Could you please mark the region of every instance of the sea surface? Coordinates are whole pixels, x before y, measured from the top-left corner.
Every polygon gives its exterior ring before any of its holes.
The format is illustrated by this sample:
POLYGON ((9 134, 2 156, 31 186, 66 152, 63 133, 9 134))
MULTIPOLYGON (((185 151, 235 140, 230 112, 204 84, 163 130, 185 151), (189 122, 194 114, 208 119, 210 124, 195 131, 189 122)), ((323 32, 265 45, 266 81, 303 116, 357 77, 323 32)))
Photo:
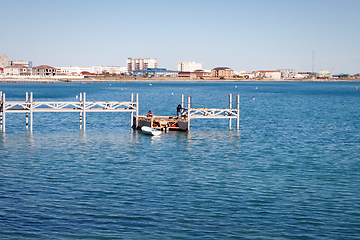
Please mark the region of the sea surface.
POLYGON ((240 130, 236 131, 236 121, 232 121, 233 129, 229 131, 228 120, 192 119, 190 132, 166 132, 155 138, 130 129, 130 113, 87 113, 86 133, 79 130, 79 115, 75 113, 34 113, 33 134, 25 130, 25 114, 6 114, 6 134, 0 134, 0 239, 360 239, 360 89, 359 82, 161 82, 108 83, 86 84, 0 83, 0 90, 6 94, 6 100, 25 100, 25 92, 33 92, 35 101, 74 101, 80 92, 86 92, 87 101, 129 101, 131 93, 139 94, 141 114, 145 115, 150 108, 155 115, 176 115, 176 107, 181 101, 181 94, 192 96, 192 107, 228 107, 228 93, 240 94, 240 130))

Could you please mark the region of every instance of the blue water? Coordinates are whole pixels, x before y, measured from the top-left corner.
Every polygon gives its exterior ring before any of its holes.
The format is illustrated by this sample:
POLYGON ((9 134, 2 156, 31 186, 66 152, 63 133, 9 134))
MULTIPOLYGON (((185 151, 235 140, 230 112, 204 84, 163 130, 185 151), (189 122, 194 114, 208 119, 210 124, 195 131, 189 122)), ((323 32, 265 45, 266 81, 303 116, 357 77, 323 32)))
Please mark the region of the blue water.
POLYGON ((86 134, 79 131, 78 113, 35 113, 33 135, 25 131, 25 114, 6 114, 6 134, 0 135, 0 239, 360 239, 360 90, 356 89, 360 84, 355 82, 308 83, 298 82, 234 82, 190 83, 152 82, 152 87, 147 83, 44 84, 0 83, 0 91, 6 92, 6 100, 25 100, 25 92, 34 92, 34 101, 56 100, 61 101, 72 101, 81 92, 86 92, 88 101, 97 100, 130 100, 130 93, 138 93, 140 100, 140 113, 144 114, 151 109, 155 115, 175 115, 182 94, 191 95, 193 107, 228 107, 228 93, 241 94, 240 131, 236 131, 236 124, 233 120, 233 130, 228 130, 228 120, 191 120, 191 132, 169 132, 156 137, 150 137, 130 128, 130 115, 122 113, 88 113, 86 134))

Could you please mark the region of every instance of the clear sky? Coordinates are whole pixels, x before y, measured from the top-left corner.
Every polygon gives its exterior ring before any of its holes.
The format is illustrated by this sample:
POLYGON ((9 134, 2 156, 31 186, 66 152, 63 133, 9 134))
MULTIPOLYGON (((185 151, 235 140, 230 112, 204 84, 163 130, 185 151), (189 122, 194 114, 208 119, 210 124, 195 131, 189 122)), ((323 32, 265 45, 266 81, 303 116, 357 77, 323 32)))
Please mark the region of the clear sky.
POLYGON ((334 73, 348 73, 352 74, 360 72, 360 0, 248 0, 183 0, 179 1, 167 0, 139 0, 135 1, 109 0, 32 0, 20 0, 16 1, 0 0, 0 54, 4 54, 12 60, 23 60, 32 61, 35 66, 44 64, 56 67, 75 66, 89 67, 98 65, 109 66, 126 66, 126 58, 158 58, 158 66, 176 70, 178 61, 193 61, 202 63, 205 70, 220 66, 227 66, 237 71, 242 70, 250 71, 257 70, 292 69, 299 71, 312 71, 313 50, 315 58, 315 71, 334 69, 334 73))

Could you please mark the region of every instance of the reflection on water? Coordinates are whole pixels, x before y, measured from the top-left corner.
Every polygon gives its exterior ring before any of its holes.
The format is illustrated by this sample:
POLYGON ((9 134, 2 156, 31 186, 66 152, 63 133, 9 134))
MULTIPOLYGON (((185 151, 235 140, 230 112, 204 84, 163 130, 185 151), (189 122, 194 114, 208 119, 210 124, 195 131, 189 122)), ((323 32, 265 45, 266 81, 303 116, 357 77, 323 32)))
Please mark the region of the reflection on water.
POLYGON ((4 143, 6 142, 6 137, 5 133, 1 132, 0 135, 0 141, 4 143))
POLYGON ((33 133, 28 131, 26 132, 26 136, 27 138, 26 139, 29 144, 29 146, 33 148, 34 146, 34 140, 33 133))

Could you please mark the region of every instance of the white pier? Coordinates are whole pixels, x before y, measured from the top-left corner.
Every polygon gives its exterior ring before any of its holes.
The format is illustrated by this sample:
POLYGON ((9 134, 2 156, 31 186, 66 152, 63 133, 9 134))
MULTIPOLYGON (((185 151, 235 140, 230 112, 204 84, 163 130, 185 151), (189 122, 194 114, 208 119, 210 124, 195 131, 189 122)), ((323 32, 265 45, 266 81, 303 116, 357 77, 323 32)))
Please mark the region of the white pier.
POLYGON ((190 129, 190 119, 207 119, 211 118, 220 119, 229 119, 229 128, 231 131, 232 125, 232 119, 236 119, 237 126, 237 130, 239 130, 240 124, 240 96, 236 94, 236 99, 235 108, 232 107, 232 94, 229 94, 229 108, 192 108, 191 100, 191 96, 188 96, 187 104, 187 108, 184 107, 184 95, 182 95, 181 104, 182 108, 181 117, 186 119, 187 124, 186 128, 188 132, 190 129))
POLYGON ((33 132, 33 112, 75 112, 79 113, 79 120, 80 130, 86 131, 86 112, 122 112, 131 113, 131 126, 138 126, 139 104, 138 94, 137 93, 135 102, 133 92, 131 95, 131 101, 86 101, 86 93, 80 93, 79 97, 79 101, 33 101, 33 94, 31 91, 30 96, 26 93, 26 101, 6 101, 5 97, 5 93, 0 92, 0 130, 5 133, 6 119, 6 114, 11 113, 26 113, 26 129, 29 129, 29 114, 30 116, 30 131, 33 132), (135 124, 133 123, 134 115, 135 113, 135 124))

